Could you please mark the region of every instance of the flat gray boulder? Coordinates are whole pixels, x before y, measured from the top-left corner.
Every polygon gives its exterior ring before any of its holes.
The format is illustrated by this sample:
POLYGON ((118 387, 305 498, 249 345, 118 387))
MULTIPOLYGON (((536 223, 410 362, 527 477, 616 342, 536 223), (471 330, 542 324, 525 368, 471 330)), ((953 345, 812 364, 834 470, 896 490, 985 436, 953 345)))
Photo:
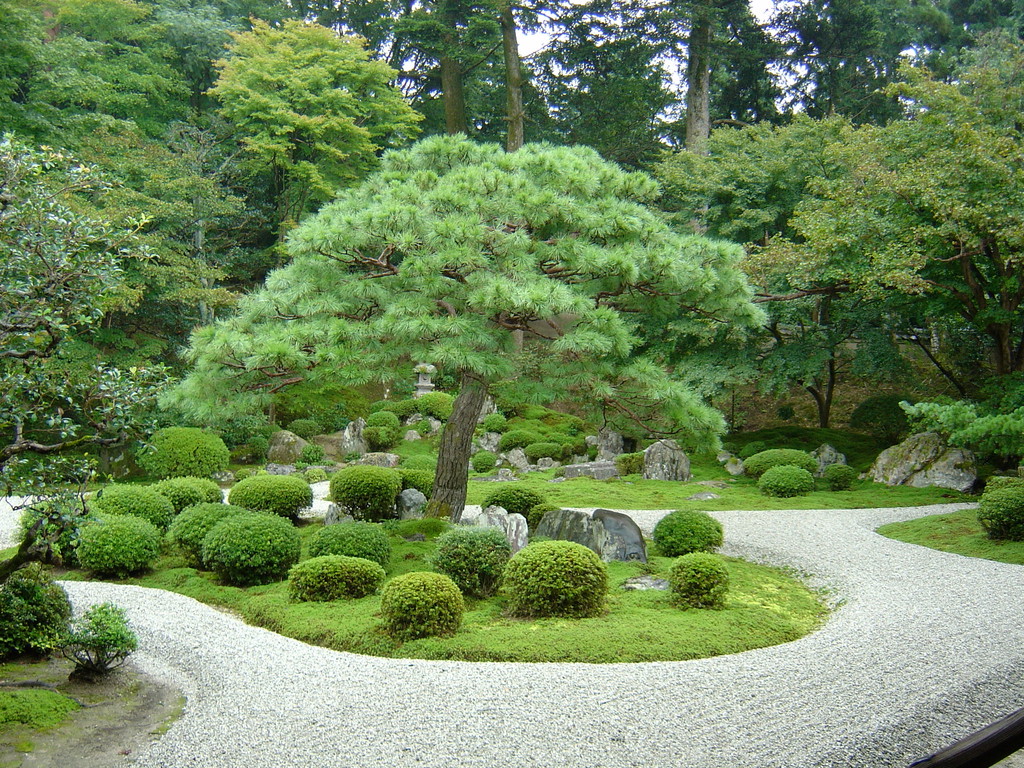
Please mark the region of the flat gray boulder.
POLYGON ((585 477, 590 477, 601 480, 620 476, 614 461, 597 461, 583 463, 567 465, 562 468, 564 478, 585 477))
POLYGON ((530 471, 530 463, 526 456, 525 451, 521 448, 516 448, 499 455, 499 459, 509 465, 515 470, 522 472, 530 471))
POLYGON ((324 448, 326 456, 336 461, 340 461, 347 455, 351 453, 366 454, 367 446, 362 434, 366 424, 364 419, 358 418, 347 425, 345 429, 328 435, 319 435, 311 438, 312 442, 324 448))
POLYGON ((405 520, 422 518, 423 514, 423 509, 427 503, 427 498, 420 490, 413 488, 409 488, 401 492, 396 499, 396 508, 400 519, 405 520))
POLYGON ((309 443, 294 433, 287 430, 279 430, 271 436, 267 453, 267 462, 283 465, 291 465, 298 461, 304 449, 309 443))
POLYGON ((823 444, 811 452, 811 456, 817 461, 818 467, 815 473, 815 477, 823 477, 825 469, 829 466, 836 464, 847 465, 847 460, 846 456, 838 451, 834 446, 827 444, 823 444))
POLYGON ((720 498, 720 495, 709 491, 704 492, 699 492, 687 497, 687 500, 694 501, 712 500, 720 498))
POLYGON ((932 432, 913 434, 903 442, 880 453, 867 475, 874 481, 892 486, 903 485, 915 487, 939 487, 964 492, 969 491, 977 481, 977 469, 975 457, 972 452, 947 446, 939 434, 932 432))
POLYGON ((657 441, 644 450, 643 479, 652 480, 687 481, 691 478, 689 459, 676 441, 663 439, 657 441))
POLYGON ((352 463, 359 465, 366 465, 390 468, 397 468, 402 458, 396 454, 376 452, 371 452, 364 455, 358 460, 352 463))
POLYGON ((534 535, 552 539, 573 541, 589 548, 605 561, 616 560, 647 562, 647 558, 642 533, 634 521, 624 514, 607 510, 596 510, 592 516, 584 512, 563 509, 546 512, 534 535))

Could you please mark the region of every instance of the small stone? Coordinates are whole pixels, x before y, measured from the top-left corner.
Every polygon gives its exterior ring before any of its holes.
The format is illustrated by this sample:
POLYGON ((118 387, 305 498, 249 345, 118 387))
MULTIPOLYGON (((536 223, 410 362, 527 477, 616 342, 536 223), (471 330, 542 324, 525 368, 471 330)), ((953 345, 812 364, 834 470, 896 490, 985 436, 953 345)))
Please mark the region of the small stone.
POLYGON ((743 461, 739 458, 733 457, 728 460, 724 465, 724 469, 731 475, 735 477, 745 474, 745 469, 743 461))
POLYGON ((396 454, 388 453, 367 453, 353 464, 376 466, 388 468, 397 468, 402 458, 396 454))
POLYGON ((421 439, 421 436, 418 431, 412 429, 406 431, 403 438, 406 441, 416 441, 421 439))
POLYGON ((396 507, 400 519, 404 520, 422 518, 423 514, 423 509, 427 503, 427 498, 420 490, 413 488, 409 488, 401 492, 398 496, 396 502, 396 507))
POLYGON ((711 492, 699 492, 687 497, 687 500, 694 501, 698 501, 711 500, 721 498, 718 494, 711 492))
POLYGON ((622 589, 627 590, 660 590, 667 591, 670 585, 667 580, 654 577, 653 575, 643 575, 632 577, 623 582, 622 589))
POLYGON ((340 506, 332 502, 328 507, 324 517, 324 525, 331 525, 346 522, 354 522, 353 516, 344 512, 340 506))
POLYGON ((296 469, 294 465, 288 464, 268 463, 265 468, 268 474, 275 475, 290 475, 295 473, 296 469))
POLYGON ((526 472, 530 470, 530 465, 523 448, 516 448, 507 452, 500 454, 499 458, 510 465, 515 469, 521 472, 526 472))
POLYGON ((544 470, 554 468, 561 466, 561 463, 549 457, 542 457, 537 461, 537 465, 538 470, 544 470))

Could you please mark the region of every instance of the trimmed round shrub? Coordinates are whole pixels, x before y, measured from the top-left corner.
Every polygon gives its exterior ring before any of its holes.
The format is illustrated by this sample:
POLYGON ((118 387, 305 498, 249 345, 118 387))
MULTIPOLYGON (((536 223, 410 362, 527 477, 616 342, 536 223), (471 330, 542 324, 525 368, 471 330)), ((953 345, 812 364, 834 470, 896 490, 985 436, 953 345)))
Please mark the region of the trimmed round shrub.
POLYGON ((27 653, 45 655, 58 646, 67 628, 71 613, 71 607, 66 593, 38 563, 32 563, 11 574, 0 587, 0 659, 13 658, 27 653))
POLYGON ((324 602, 345 599, 357 599, 376 593, 385 580, 385 570, 377 563, 363 558, 340 555, 327 555, 308 559, 292 567, 288 574, 289 597, 295 601, 307 601, 324 602))
POLYGON ((530 489, 517 487, 513 485, 504 485, 487 496, 482 504, 483 508, 494 505, 502 507, 511 514, 516 513, 526 516, 533 507, 548 500, 543 495, 530 489))
POLYGON ((989 538, 1016 541, 1024 541, 1024 486, 1013 484, 1004 484, 1003 486, 987 490, 981 496, 977 514, 979 522, 985 530, 989 538))
POLYGON ((511 555, 511 547, 503 532, 496 528, 459 526, 437 536, 435 553, 432 563, 436 570, 450 577, 464 595, 480 598, 490 597, 496 591, 503 571, 511 555))
POLYGON ((640 474, 643 472, 644 460, 644 456, 643 452, 628 453, 622 454, 615 457, 614 462, 618 471, 621 476, 640 474))
POLYGON ((267 475, 250 477, 236 484, 230 491, 228 499, 230 503, 250 510, 271 512, 285 518, 296 519, 300 511, 312 505, 312 490, 308 482, 301 477, 294 475, 267 475))
POLYGON ((814 490, 815 485, 814 476, 804 468, 788 465, 780 465, 767 469, 758 481, 758 489, 767 496, 787 498, 806 494, 814 490))
POLYGON ((172 501, 151 487, 112 484, 105 487, 99 495, 92 500, 91 506, 102 515, 129 515, 146 520, 161 529, 166 529, 173 518, 176 511, 172 501))
POLYGON ((429 498, 432 494, 435 477, 434 473, 430 471, 411 469, 401 467, 397 470, 401 478, 402 483, 401 490, 406 490, 410 488, 415 488, 429 498))
POLYGON ((401 491, 402 479, 398 472, 388 468, 358 465, 343 468, 331 479, 330 490, 332 499, 358 520, 384 520, 395 516, 395 499, 401 491))
POLYGON ((212 479, 195 477, 175 477, 166 479, 149 487, 166 498, 172 503, 175 513, 179 513, 186 508, 201 503, 222 503, 223 495, 221 489, 212 479))
POLYGON ((414 412, 418 412, 441 421, 446 421, 451 417, 455 398, 451 394, 435 391, 426 394, 412 401, 415 405, 414 412))
POLYGON ((321 445, 313 444, 308 444, 300 451, 299 461, 308 464, 316 464, 324 462, 326 458, 326 454, 325 450, 321 445))
POLYGON ((370 405, 369 410, 370 414, 382 411, 388 411, 393 413, 399 417, 399 419, 404 419, 418 412, 418 401, 414 399, 410 398, 403 400, 388 400, 376 401, 370 405))
POLYGON ((545 442, 544 436, 536 432, 528 430, 511 430, 502 434, 499 444, 499 450, 503 452, 512 450, 516 448, 523 448, 534 443, 545 442))
POLYGON ((497 456, 491 451, 484 450, 476 452, 472 457, 470 461, 473 471, 479 473, 489 473, 495 468, 497 461, 497 456))
POLYGON ((363 437, 370 451, 375 452, 382 452, 387 451, 397 445, 400 440, 400 434, 398 430, 387 427, 371 427, 364 428, 363 433, 363 437))
POLYGON ((507 417, 500 413, 492 413, 484 417, 480 424, 484 432, 492 432, 501 433, 505 431, 507 427, 507 417))
POLYGON ((437 460, 435 456, 423 455, 415 455, 401 460, 400 468, 404 469, 429 471, 433 474, 436 470, 437 464, 437 460))
POLYGON ((524 450, 528 460, 532 463, 536 463, 540 458, 548 458, 557 459, 563 457, 563 445, 558 443, 548 442, 538 442, 526 446, 524 450))
POLYGON ((763 441, 757 439, 746 444, 739 450, 737 454, 740 459, 744 460, 748 459, 758 453, 768 450, 768 445, 763 441))
POLYGON ((817 461, 807 452, 794 449, 770 449, 755 454, 744 461, 744 467, 746 474, 754 478, 758 478, 771 468, 778 466, 794 466, 802 468, 811 473, 815 472, 818 468, 817 461))
POLYGON ((257 461, 265 461, 269 450, 270 443, 269 438, 261 435, 257 435, 250 439, 248 443, 248 454, 246 460, 257 461))
POLYGON ((394 412, 383 410, 371 414, 365 419, 367 427, 384 427, 396 431, 400 430, 401 422, 398 416, 394 412))
POLYGON ((291 568, 299 560, 301 544, 299 532, 289 520, 275 515, 251 513, 230 516, 216 524, 203 539, 202 561, 226 583, 242 586, 272 583, 283 580, 291 568))
POLYGON ((328 476, 325 470, 318 467, 313 467, 308 469, 303 473, 303 477, 306 481, 306 482, 311 484, 319 482, 323 482, 327 480, 328 476))
POLYGON ((559 505, 543 502, 530 508, 526 516, 528 524, 528 531, 532 533, 536 531, 545 514, 550 511, 556 511, 562 509, 559 505))
POLYGON ((729 579, 727 568, 723 560, 716 555, 702 552, 694 552, 679 557, 669 570, 668 579, 673 602, 685 608, 696 608, 719 609, 724 607, 724 600, 728 591, 729 579))
POLYGON ((286 429, 303 439, 307 440, 316 435, 324 434, 324 427, 317 421, 310 418, 300 418, 294 420, 289 423, 286 429))
POLYGON ((689 510, 677 510, 660 519, 653 530, 653 539, 661 555, 667 557, 676 557, 698 551, 712 551, 723 544, 723 530, 721 524, 705 512, 689 510))
POLYGON ((507 609, 511 615, 521 617, 559 616, 580 618, 598 616, 604 611, 608 582, 606 566, 594 552, 585 546, 569 541, 544 541, 531 543, 512 557, 505 568, 502 588, 507 596, 507 609))
POLYGON ((997 488, 1001 488, 1015 486, 1024 486, 1024 477, 1014 476, 1001 476, 993 475, 986 479, 984 489, 986 493, 997 488))
POLYGON ((127 515, 104 514, 102 519, 83 526, 78 550, 78 558, 82 566, 98 575, 121 577, 147 569, 159 555, 162 536, 160 530, 149 521, 138 517, 127 515))
POLYGON ((825 467, 822 477, 830 491, 836 491, 849 490, 858 476, 857 471, 848 465, 842 464, 832 464, 825 467))
POLYGON ((266 469, 253 467, 243 467, 234 472, 237 483, 250 477, 266 475, 269 474, 266 469))
POLYGON ((236 505, 218 503, 201 503, 183 510, 172 522, 168 529, 167 536, 177 547, 190 567, 203 568, 202 553, 203 541, 211 529, 221 521, 234 515, 247 513, 251 511, 236 505))
POLYGON ((387 534, 382 527, 376 524, 364 522, 336 523, 324 527, 312 537, 309 546, 310 557, 317 557, 331 555, 342 555, 370 560, 387 570, 391 556, 391 547, 387 534))
POLYGON ((461 623, 464 608, 463 597, 457 586, 449 577, 439 573, 425 572, 412 572, 395 577, 382 590, 380 608, 385 631, 400 640, 409 640, 422 637, 454 634, 461 623))
POLYGON ((209 477, 212 473, 226 469, 230 458, 229 450, 222 439, 215 434, 198 428, 184 427, 170 427, 159 430, 153 435, 149 449, 140 453, 139 462, 148 474, 161 478, 184 476, 209 477))

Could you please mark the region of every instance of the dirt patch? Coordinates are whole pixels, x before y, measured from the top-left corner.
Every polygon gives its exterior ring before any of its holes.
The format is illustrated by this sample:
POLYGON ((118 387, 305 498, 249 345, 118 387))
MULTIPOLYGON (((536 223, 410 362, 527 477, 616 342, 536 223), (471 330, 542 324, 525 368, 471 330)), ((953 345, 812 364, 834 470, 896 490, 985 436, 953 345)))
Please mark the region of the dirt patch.
POLYGON ((183 711, 185 699, 175 687, 141 673, 129 665, 118 669, 100 681, 93 683, 67 680, 73 664, 65 660, 55 658, 40 662, 0 665, 0 681, 36 680, 55 685, 57 690, 85 705, 55 727, 39 730, 22 726, 0 727, 0 768, 67 768, 72 764, 77 768, 112 768, 130 755, 159 738, 183 711))

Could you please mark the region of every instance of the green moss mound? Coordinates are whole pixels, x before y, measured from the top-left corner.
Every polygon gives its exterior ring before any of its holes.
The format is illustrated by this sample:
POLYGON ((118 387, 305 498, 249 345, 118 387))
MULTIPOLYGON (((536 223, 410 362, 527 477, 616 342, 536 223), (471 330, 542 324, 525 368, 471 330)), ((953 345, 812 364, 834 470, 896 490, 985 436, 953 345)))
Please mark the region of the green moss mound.
POLYGON ((492 451, 483 450, 473 454, 470 461, 473 471, 482 474, 491 472, 496 467, 497 461, 497 457, 492 451))
POLYGON ((506 606, 511 615, 521 617, 555 616, 576 618, 597 616, 603 613, 608 586, 607 568, 593 551, 581 545, 566 541, 545 541, 532 543, 512 557, 505 569, 502 589, 506 596, 506 606))
POLYGON ((0 690, 0 727, 18 724, 27 726, 34 729, 52 728, 64 721, 69 715, 81 707, 75 701, 55 691, 27 689, 23 690, 0 690))
POLYGON ((389 519, 395 516, 395 500, 401 490, 402 480, 398 472, 392 469, 372 466, 349 466, 339 471, 331 480, 330 489, 332 498, 357 520, 374 521, 389 519))
POLYGON ((293 520, 298 518, 299 512, 312 504, 312 490, 307 480, 295 475, 268 475, 251 476, 239 482, 231 489, 228 499, 231 504, 255 511, 265 511, 293 520))
POLYGON ((339 555, 328 555, 308 559, 292 567, 288 576, 289 594, 292 600, 322 602, 346 599, 358 599, 377 593, 385 578, 385 571, 378 563, 362 558, 339 555))
POLYGON ((680 606, 686 608, 711 609, 722 609, 725 605, 725 598, 728 592, 729 579, 728 570, 722 558, 710 553, 694 552, 679 557, 670 570, 668 579, 674 600, 680 606))
POLYGON ((226 469, 230 460, 230 451, 218 435, 201 429, 188 427, 169 427, 157 431, 153 436, 149 448, 140 453, 139 462, 150 475, 161 478, 181 476, 209 477, 213 473, 226 469))
POLYGON ((90 503, 93 509, 102 515, 129 515, 146 520, 161 529, 166 529, 175 515, 174 503, 152 488, 143 486, 111 484, 105 487, 90 503))
POLYGON ((814 490, 815 482, 812 473, 801 467, 786 465, 772 466, 762 474, 758 482, 758 489, 767 496, 787 498, 807 494, 814 490))
POLYGON ((266 584, 283 580, 292 566, 299 561, 301 541, 298 531, 288 519, 274 515, 253 513, 231 516, 217 523, 203 540, 202 560, 227 583, 240 586, 266 584))
POLYGON ((100 520, 86 524, 82 529, 80 543, 77 551, 79 560, 84 567, 99 576, 122 577, 148 569, 159 555, 162 535, 159 529, 147 520, 129 515, 104 514, 100 520))
POLYGON ((197 477, 176 477, 166 479, 149 487, 170 501, 176 514, 188 507, 203 503, 220 503, 223 498, 222 492, 217 483, 210 479, 197 477))
POLYGON ((711 551, 721 546, 723 539, 723 529, 719 522, 706 513, 692 510, 678 510, 660 519, 653 530, 653 539, 661 555, 668 557, 678 557, 692 552, 711 551))
POLYGON ((380 605, 384 631, 400 640, 410 640, 423 637, 453 634, 459 628, 465 608, 462 595, 455 583, 447 576, 438 573, 412 572, 394 578, 383 588, 380 605))
POLYGON ((316 533, 310 541, 309 550, 311 556, 341 555, 367 559, 387 570, 391 557, 391 545, 387 534, 380 525, 366 522, 341 523, 326 526, 316 533))
POLYGON ((234 515, 249 513, 251 511, 239 506, 219 503, 203 503, 188 508, 175 518, 168 529, 167 536, 179 549, 189 566, 196 568, 203 568, 202 552, 203 542, 207 534, 219 522, 234 515))

